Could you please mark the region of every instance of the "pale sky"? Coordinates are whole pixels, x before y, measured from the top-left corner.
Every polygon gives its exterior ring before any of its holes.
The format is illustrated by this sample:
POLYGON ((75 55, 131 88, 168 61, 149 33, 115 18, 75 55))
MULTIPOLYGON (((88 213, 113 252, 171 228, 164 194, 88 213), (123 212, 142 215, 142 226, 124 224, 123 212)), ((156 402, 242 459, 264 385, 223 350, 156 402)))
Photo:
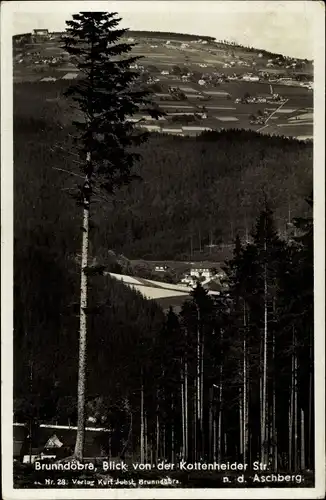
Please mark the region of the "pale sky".
POLYGON ((210 36, 220 39, 232 40, 247 45, 295 57, 312 59, 314 52, 314 40, 316 36, 315 23, 317 17, 324 16, 324 9, 321 2, 308 0, 268 1, 217 1, 211 0, 183 1, 173 0, 165 1, 157 0, 139 1, 135 0, 123 1, 48 1, 13 1, 5 3, 14 12, 12 18, 14 34, 30 32, 35 28, 46 28, 53 32, 65 29, 65 20, 71 18, 72 13, 90 10, 104 10, 118 13, 123 18, 121 26, 136 30, 166 31, 210 36))

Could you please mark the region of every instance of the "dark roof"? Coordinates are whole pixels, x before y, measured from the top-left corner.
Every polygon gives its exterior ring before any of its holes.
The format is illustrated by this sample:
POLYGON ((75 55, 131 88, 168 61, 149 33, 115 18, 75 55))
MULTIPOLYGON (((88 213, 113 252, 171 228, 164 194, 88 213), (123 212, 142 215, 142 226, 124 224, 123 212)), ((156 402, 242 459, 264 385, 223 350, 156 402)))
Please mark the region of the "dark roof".
POLYGON ((213 280, 203 285, 203 287, 204 289, 212 291, 222 291, 223 289, 222 285, 217 281, 213 280))

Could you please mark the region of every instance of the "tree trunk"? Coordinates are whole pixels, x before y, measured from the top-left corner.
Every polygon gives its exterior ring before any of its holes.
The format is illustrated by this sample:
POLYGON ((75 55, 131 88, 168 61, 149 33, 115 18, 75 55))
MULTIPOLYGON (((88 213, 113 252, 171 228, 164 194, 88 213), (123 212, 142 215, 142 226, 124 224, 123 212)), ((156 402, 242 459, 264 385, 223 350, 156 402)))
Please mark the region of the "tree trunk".
POLYGON ((218 462, 220 463, 222 459, 222 409, 222 380, 220 380, 219 393, 219 403, 218 424, 218 443, 217 448, 218 458, 218 462))
MULTIPOLYGON (((268 454, 267 456, 268 460, 268 464, 270 464, 270 458, 273 457, 273 430, 272 413, 273 412, 272 403, 270 406, 268 403, 268 420, 267 424, 268 436, 268 448, 267 446, 268 454)), ((273 463, 273 458, 272 459, 272 465, 273 463)))
POLYGON ((267 268, 265 263, 264 272, 264 333, 263 356, 263 370, 262 393, 262 407, 261 430, 261 462, 266 464, 266 429, 267 421, 266 423, 267 397, 267 338, 268 334, 267 313, 267 268))
MULTIPOLYGON (((197 330, 197 403, 196 401, 197 406, 196 425, 196 431, 197 439, 196 439, 198 442, 198 423, 200 422, 201 410, 201 351, 200 344, 201 340, 200 325, 200 312, 198 306, 197 307, 197 323, 198 321, 197 330)), ((200 442, 199 445, 199 449, 201 449, 200 446, 200 442)))
POLYGON ((174 464, 175 462, 175 438, 174 419, 174 398, 172 393, 171 408, 171 415, 172 419, 171 426, 171 463, 174 464))
POLYGON ((208 432, 208 457, 210 461, 212 458, 212 441, 213 421, 213 387, 209 389, 209 413, 208 432))
POLYGON ((223 330, 221 330, 221 354, 222 354, 220 363, 219 384, 219 403, 218 424, 218 462, 220 463, 222 459, 222 408, 223 386, 223 348, 222 349, 223 342, 223 330))
POLYGON ((248 228, 247 215, 245 214, 244 222, 245 232, 245 242, 248 243, 249 241, 249 232, 248 228))
POLYGON ((197 309, 197 345, 196 374, 196 378, 195 382, 196 392, 196 401, 195 420, 194 424, 195 434, 195 462, 197 459, 198 450, 201 454, 201 424, 200 426, 201 420, 201 365, 201 322, 200 311, 198 305, 196 305, 197 309))
POLYGON ((239 391, 239 429, 240 433, 239 438, 239 452, 240 456, 238 457, 239 461, 242 461, 243 449, 243 442, 244 444, 243 435, 244 426, 243 413, 243 406, 242 391, 240 386, 239 391))
MULTIPOLYGON (((32 461, 32 439, 33 441, 32 434, 33 430, 32 429, 33 425, 32 424, 32 418, 30 415, 29 422, 29 462, 31 465, 32 461)), ((29 376, 30 396, 32 399, 33 389, 33 360, 31 355, 29 365, 30 370, 29 376)))
POLYGON ((185 378, 183 369, 181 367, 181 388, 180 386, 181 392, 181 415, 182 437, 182 451, 181 455, 184 460, 186 459, 186 422, 185 413, 186 415, 185 408, 185 378))
POLYGON ((217 459, 217 451, 216 446, 217 434, 216 430, 217 432, 216 426, 217 428, 216 415, 214 415, 213 420, 213 460, 216 461, 217 459))
POLYGON ((121 459, 124 459, 124 457, 129 445, 131 444, 132 440, 133 420, 133 416, 132 411, 130 407, 128 399, 126 399, 126 408, 129 413, 130 420, 129 421, 129 429, 127 439, 125 444, 122 450, 120 455, 121 459))
POLYGON ((147 414, 145 411, 144 416, 144 460, 146 464, 148 461, 148 443, 147 426, 147 414))
MULTIPOLYGON (((77 400, 77 409, 78 415, 76 441, 74 453, 74 457, 78 460, 82 460, 83 456, 85 437, 85 402, 86 380, 86 365, 87 343, 87 317, 86 312, 88 293, 88 283, 86 270, 88 262, 89 240, 89 201, 84 198, 83 219, 82 254, 81 259, 81 271, 80 294, 80 321, 79 344, 78 377, 77 400)), ((90 153, 87 153, 87 162, 91 162, 90 153)))
POLYGON ((200 402, 200 432, 201 454, 203 459, 204 457, 205 452, 204 447, 204 332, 202 332, 201 337, 201 349, 200 372, 200 380, 201 378, 200 387, 200 397, 201 401, 200 402))
POLYGON ((304 415, 304 411, 305 410, 301 409, 301 471, 304 471, 305 469, 305 428, 304 415))
POLYGON ((144 451, 145 443, 144 438, 145 440, 144 425, 144 396, 143 377, 143 373, 141 369, 141 396, 140 421, 141 419, 140 426, 140 462, 144 464, 145 455, 144 451))
POLYGON ((289 470, 292 471, 293 443, 293 419, 294 389, 294 354, 292 354, 291 365, 291 387, 290 394, 289 415, 289 470))
POLYGON ((164 422, 163 427, 163 431, 162 435, 163 434, 162 438, 163 444, 163 460, 166 460, 166 425, 164 422))
POLYGON ((262 411, 263 391, 263 377, 262 362, 263 344, 263 340, 261 337, 260 344, 260 358, 259 356, 260 362, 259 384, 259 394, 260 414, 260 448, 262 445, 262 428, 263 424, 262 419, 262 411))
POLYGON ((275 336, 273 333, 273 383, 272 406, 272 430, 273 458, 273 463, 274 471, 277 471, 278 443, 277 442, 276 417, 276 386, 275 379, 276 375, 275 370, 275 336))
POLYGON ((157 400, 156 409, 156 451, 155 458, 156 456, 156 461, 157 463, 159 459, 160 439, 160 431, 159 412, 159 394, 157 389, 156 394, 156 402, 157 400))
POLYGON ((259 439, 260 451, 262 447, 262 428, 263 424, 262 419, 263 411, 262 413, 263 401, 263 342, 263 336, 260 337, 259 350, 259 400, 260 422, 260 434, 259 439))
POLYGON ((159 416, 157 413, 156 420, 156 462, 158 462, 159 458, 160 439, 160 429, 159 420, 159 416))
MULTIPOLYGON (((187 352, 186 350, 185 360, 184 381, 184 392, 185 418, 185 450, 184 448, 185 460, 189 459, 188 458, 188 433, 189 435, 188 428, 188 367, 187 356, 187 352)), ((186 332, 186 338, 187 336, 187 330, 186 332)))
POLYGON ((194 380, 194 387, 193 408, 193 459, 195 463, 197 460, 197 375, 194 380))
POLYGON ((296 344, 296 340, 295 338, 295 342, 294 365, 294 472, 297 472, 298 466, 298 386, 297 361, 296 344))
POLYGON ((244 327, 243 350, 243 461, 245 464, 247 460, 248 444, 248 414, 247 381, 247 354, 246 331, 246 305, 244 301, 244 327))

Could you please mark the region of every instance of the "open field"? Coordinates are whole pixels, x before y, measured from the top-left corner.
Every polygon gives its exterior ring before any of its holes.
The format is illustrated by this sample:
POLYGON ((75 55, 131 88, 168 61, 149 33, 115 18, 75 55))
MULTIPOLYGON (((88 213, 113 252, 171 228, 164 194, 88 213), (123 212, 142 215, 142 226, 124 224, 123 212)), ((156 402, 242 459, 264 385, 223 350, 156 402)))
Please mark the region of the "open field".
MULTIPOLYGON (((292 97, 286 97, 289 99, 284 108, 277 111, 277 105, 251 104, 237 104, 225 98, 213 98, 209 101, 202 101, 189 98, 184 101, 160 101, 160 95, 156 97, 157 102, 167 115, 160 120, 156 121, 147 119, 143 126, 150 131, 169 133, 176 133, 182 135, 196 135, 204 129, 218 130, 228 128, 240 128, 258 130, 265 133, 299 137, 304 136, 313 137, 313 127, 312 98, 310 94, 292 97), (276 111, 269 121, 266 126, 249 124, 251 115, 266 110, 270 113, 276 111), (183 122, 183 118, 193 118, 196 113, 196 117, 193 121, 183 122), (206 118, 201 118, 200 114, 205 113, 206 118)), ((35 97, 39 98, 41 93, 44 97, 44 106, 51 103, 56 102, 65 109, 62 119, 63 123, 69 121, 69 112, 66 108, 67 104, 62 96, 62 90, 72 81, 67 79, 61 79, 61 81, 42 80, 31 77, 15 85, 15 93, 22 93, 28 95, 31 100, 31 113, 32 108, 34 85, 30 86, 32 82, 39 82, 35 87, 35 97)), ((132 119, 137 120, 141 119, 143 115, 137 115, 132 119)))
MULTIPOLYGON (((264 76, 258 81, 243 81, 243 75, 257 75, 259 71, 269 71, 267 67, 270 63, 267 55, 237 47, 209 42, 184 42, 176 35, 169 40, 158 34, 147 37, 141 36, 127 40, 138 42, 131 54, 142 56, 138 69, 150 86, 156 85, 153 98, 167 114, 166 119, 156 123, 149 120, 143 124, 148 130, 185 135, 195 135, 205 129, 240 128, 257 130, 263 133, 300 137, 313 137, 313 92, 294 81, 295 74, 303 70, 312 81, 312 67, 310 62, 273 61, 279 65, 276 69, 270 68, 271 72, 278 71, 278 81, 271 84, 277 78, 264 76), (236 99, 243 99, 246 94, 251 96, 264 98, 266 102, 236 103, 236 99), (271 91, 286 100, 286 104, 279 111, 275 112, 281 102, 271 101, 271 91), (292 78, 291 85, 282 83, 281 77, 292 78), (302 66, 299 70, 295 68, 287 69, 290 63, 302 66), (174 87, 182 94, 177 97, 170 90, 174 87), (189 77, 180 77, 188 71, 189 77), (264 120, 256 120, 264 114, 264 120), (201 78, 206 78, 203 85, 201 78)), ((23 47, 14 47, 14 83, 35 82, 53 86, 53 97, 60 98, 58 91, 64 83, 68 85, 79 77, 78 72, 68 60, 58 40, 53 39, 28 44, 23 47)), ((38 86, 38 92, 45 92, 48 99, 52 91, 38 86)))

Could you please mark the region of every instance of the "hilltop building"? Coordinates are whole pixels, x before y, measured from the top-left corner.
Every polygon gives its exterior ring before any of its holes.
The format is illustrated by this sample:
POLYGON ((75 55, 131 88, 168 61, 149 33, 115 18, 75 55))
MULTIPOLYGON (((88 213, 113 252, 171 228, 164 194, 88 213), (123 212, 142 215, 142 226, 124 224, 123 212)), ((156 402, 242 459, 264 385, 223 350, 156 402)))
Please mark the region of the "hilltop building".
POLYGON ((48 29, 34 29, 32 35, 38 37, 47 37, 49 36, 49 32, 48 29))

